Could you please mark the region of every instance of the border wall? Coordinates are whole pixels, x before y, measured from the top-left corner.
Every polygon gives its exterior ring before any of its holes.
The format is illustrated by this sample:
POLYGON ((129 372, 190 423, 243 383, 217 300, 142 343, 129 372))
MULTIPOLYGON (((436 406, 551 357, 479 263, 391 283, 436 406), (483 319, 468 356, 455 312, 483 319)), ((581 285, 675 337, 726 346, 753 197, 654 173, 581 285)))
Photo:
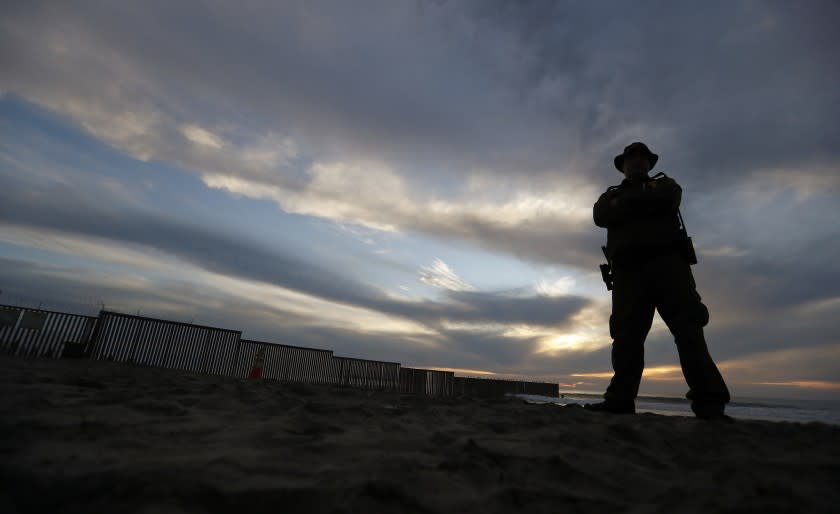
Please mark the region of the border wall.
POLYGON ((453 372, 404 367, 400 363, 335 356, 334 351, 243 339, 240 331, 126 314, 103 310, 95 317, 5 305, 0 305, 0 352, 18 356, 54 358, 71 357, 105 360, 239 378, 246 378, 253 367, 258 364, 264 379, 313 383, 442 397, 461 396, 489 397, 510 394, 529 394, 559 397, 559 384, 492 379, 455 377, 453 372))

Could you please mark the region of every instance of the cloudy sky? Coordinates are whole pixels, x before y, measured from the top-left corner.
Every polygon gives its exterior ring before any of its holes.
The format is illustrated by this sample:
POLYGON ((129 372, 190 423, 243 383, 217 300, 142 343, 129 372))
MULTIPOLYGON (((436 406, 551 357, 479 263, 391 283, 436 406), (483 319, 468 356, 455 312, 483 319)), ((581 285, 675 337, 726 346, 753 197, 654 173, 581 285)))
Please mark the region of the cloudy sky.
MULTIPOLYGON (((606 234, 592 223, 592 205, 604 188, 621 181, 611 159, 632 141, 645 141, 660 157, 655 171, 665 171, 683 186, 683 214, 698 251, 697 288, 712 313, 706 338, 734 396, 837 397, 840 393, 840 135, 839 3, 832 1, 619 2, 365 1, 355 2, 2 2, 0 21, 0 302, 93 314, 99 307, 243 330, 248 338, 335 350, 337 354, 475 374, 557 381, 566 389, 602 392, 610 376, 609 297, 597 271, 606 234)), ((683 395, 686 390, 672 337, 658 315, 648 339, 642 393, 683 395)))

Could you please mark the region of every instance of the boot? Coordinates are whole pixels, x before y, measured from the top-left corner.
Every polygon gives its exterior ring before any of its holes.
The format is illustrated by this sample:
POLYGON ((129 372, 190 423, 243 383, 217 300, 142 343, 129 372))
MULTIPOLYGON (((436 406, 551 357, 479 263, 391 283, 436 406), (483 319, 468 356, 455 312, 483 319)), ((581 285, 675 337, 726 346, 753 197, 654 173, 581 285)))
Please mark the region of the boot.
POLYGON ((591 411, 600 412, 606 412, 616 414, 635 414, 635 407, 633 402, 625 403, 606 400, 608 401, 605 401, 593 404, 585 404, 584 408, 591 411))
POLYGON ((735 419, 725 414, 723 405, 715 405, 692 403, 692 410, 698 419, 720 421, 728 422, 730 423, 735 421, 735 419))

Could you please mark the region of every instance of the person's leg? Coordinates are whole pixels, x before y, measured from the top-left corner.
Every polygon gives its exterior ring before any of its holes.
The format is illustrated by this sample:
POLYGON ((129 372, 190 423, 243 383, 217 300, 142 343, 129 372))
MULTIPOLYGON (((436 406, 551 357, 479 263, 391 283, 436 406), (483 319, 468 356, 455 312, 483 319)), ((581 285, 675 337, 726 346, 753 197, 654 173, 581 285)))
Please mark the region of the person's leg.
POLYGON ((614 374, 604 396, 607 402, 619 405, 633 405, 638 392, 644 365, 644 341, 651 327, 655 306, 647 291, 642 268, 616 269, 614 273, 614 285, 612 293, 612 312, 609 324, 610 334, 613 339, 611 357, 614 374))
POLYGON ((692 410, 700 417, 709 417, 722 414, 726 403, 730 401, 730 394, 724 381, 708 350, 703 331, 703 327, 708 323, 709 313, 696 290, 695 282, 688 262, 678 254, 658 258, 655 271, 657 288, 657 309, 674 337, 683 373, 689 388, 686 397, 692 401, 692 410))

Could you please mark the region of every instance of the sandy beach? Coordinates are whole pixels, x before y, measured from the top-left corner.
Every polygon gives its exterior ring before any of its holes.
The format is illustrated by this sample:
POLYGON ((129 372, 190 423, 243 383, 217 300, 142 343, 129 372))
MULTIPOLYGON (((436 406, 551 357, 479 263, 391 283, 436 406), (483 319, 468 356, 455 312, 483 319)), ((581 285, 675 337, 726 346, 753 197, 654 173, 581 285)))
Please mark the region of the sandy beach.
POLYGON ((324 386, 227 378, 98 361, 29 359, 0 356, 2 388, 0 404, 0 512, 130 512, 134 513, 229 512, 482 512, 601 512, 834 512, 840 501, 840 426, 740 420, 733 424, 651 414, 620 416, 588 412, 578 407, 528 404, 519 399, 443 399, 324 386))

